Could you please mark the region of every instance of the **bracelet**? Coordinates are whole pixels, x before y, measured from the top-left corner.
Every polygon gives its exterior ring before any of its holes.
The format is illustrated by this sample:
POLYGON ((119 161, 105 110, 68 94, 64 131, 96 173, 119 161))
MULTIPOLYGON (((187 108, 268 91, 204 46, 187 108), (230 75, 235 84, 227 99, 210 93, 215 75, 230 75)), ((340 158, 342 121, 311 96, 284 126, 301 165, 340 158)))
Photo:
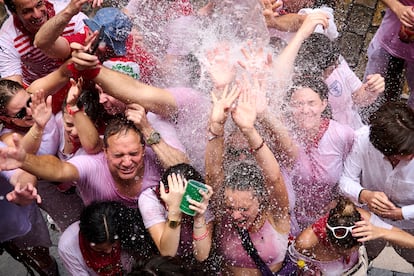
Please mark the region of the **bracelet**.
POLYGON ((211 135, 208 137, 208 141, 211 141, 217 138, 225 137, 224 136, 224 134, 220 135, 219 135, 215 133, 211 130, 211 125, 208 129, 208 131, 211 135))
POLYGON ((203 228, 206 224, 206 222, 202 222, 204 223, 196 224, 194 222, 193 227, 195 229, 199 229, 203 228))
POLYGON ((206 239, 209 233, 209 230, 207 229, 205 233, 199 236, 195 236, 193 232, 193 235, 192 236, 194 241, 200 241, 205 239, 205 237, 206 239))
POLYGON ((264 145, 265 143, 264 139, 263 138, 262 141, 260 145, 256 148, 255 149, 251 149, 251 153, 255 153, 261 149, 264 145))
POLYGON ((66 107, 66 113, 72 116, 76 113, 82 110, 77 106, 75 104, 74 106, 67 104, 66 107))
POLYGON ((35 132, 34 128, 30 128, 30 130, 28 132, 32 138, 36 140, 40 138, 41 136, 37 130, 35 135, 34 131, 35 132))

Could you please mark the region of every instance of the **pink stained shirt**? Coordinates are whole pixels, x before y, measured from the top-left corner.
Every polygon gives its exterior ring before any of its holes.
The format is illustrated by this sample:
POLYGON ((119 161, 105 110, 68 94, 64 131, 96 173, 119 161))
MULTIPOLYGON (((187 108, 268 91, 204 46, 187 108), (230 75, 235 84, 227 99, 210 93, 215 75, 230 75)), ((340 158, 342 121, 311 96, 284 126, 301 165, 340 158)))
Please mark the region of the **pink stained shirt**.
POLYGON ((358 112, 358 107, 353 103, 352 94, 360 88, 362 84, 361 80, 356 75, 350 68, 345 60, 340 56, 340 62, 338 66, 325 81, 329 88, 329 92, 328 101, 332 110, 332 116, 334 120, 344 125, 348 125, 355 130, 363 126, 362 120, 358 112))
MULTIPOLYGON (((266 220, 264 224, 260 230, 254 233, 249 233, 250 237, 262 260, 269 266, 283 262, 286 254, 288 242, 288 235, 277 232, 270 223, 266 220)), ((252 258, 248 254, 242 245, 240 236, 237 230, 227 216, 225 219, 224 217, 221 226, 221 232, 219 249, 224 258, 226 263, 231 266, 256 269, 257 267, 252 258)))
POLYGON ((324 208, 332 201, 335 195, 335 189, 343 171, 344 163, 352 147, 354 139, 354 131, 349 127, 330 120, 329 125, 316 147, 311 147, 308 153, 305 150, 305 146, 299 143, 299 155, 293 170, 290 174, 292 181, 292 185, 296 195, 295 209, 295 213, 300 229, 292 229, 292 232, 303 230, 310 225, 321 216, 325 214, 324 208))
MULTIPOLYGON (((401 23, 396 14, 389 9, 387 9, 380 26, 375 34, 374 38, 372 39, 370 47, 373 46, 376 48, 379 46, 383 48, 390 54, 393 56, 401 58, 410 62, 414 62, 414 43, 404 43, 400 40, 398 35, 401 25, 401 23)), ((410 6, 414 6, 414 0, 399 0, 403 5, 410 6)))

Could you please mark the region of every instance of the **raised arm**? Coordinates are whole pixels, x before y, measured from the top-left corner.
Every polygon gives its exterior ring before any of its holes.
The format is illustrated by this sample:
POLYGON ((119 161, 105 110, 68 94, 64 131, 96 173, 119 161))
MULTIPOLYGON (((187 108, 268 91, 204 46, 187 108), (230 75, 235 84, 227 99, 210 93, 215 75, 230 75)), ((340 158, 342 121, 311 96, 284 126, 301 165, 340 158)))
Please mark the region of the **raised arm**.
POLYGON ((45 100, 44 91, 39 91, 31 96, 32 101, 30 105, 32 116, 35 121, 33 125, 25 135, 22 140, 22 145, 28 153, 36 154, 39 148, 42 141, 42 137, 43 131, 47 123, 50 119, 52 114, 51 97, 47 97, 45 100))
POLYGON ((245 137, 258 164, 262 171, 265 178, 266 187, 269 193, 271 212, 275 220, 276 227, 281 231, 286 233, 290 230, 289 207, 289 203, 287 191, 279 165, 273 154, 255 127, 254 124, 256 120, 256 97, 251 90, 244 90, 239 97, 237 106, 232 112, 232 116, 233 120, 245 137))
POLYGON ((152 148, 161 164, 165 169, 180 163, 188 163, 189 161, 185 153, 178 149, 170 145, 164 140, 162 136, 160 137, 159 141, 151 141, 154 143, 148 143, 152 135, 159 133, 153 127, 147 119, 146 113, 144 108, 137 104, 129 104, 127 109, 125 113, 128 120, 132 121, 136 126, 142 133, 146 141, 148 146, 152 148))
POLYGON ((77 102, 79 97, 81 93, 83 82, 80 78, 77 83, 75 80, 71 79, 71 87, 69 90, 67 97, 67 103, 66 112, 70 112, 74 114, 72 114, 74 126, 76 127, 78 134, 79 139, 82 147, 88 154, 95 154, 101 151, 103 147, 103 142, 99 135, 98 131, 93 123, 87 114, 82 110, 77 107, 77 102))
POLYGON ((324 12, 315 12, 307 15, 303 23, 287 46, 283 49, 279 56, 276 59, 274 63, 274 77, 283 85, 280 89, 284 88, 290 80, 294 69, 294 62, 298 52, 304 40, 312 34, 315 29, 317 25, 321 24, 324 28, 328 28, 329 15, 324 12))
POLYGON ((177 104, 173 95, 166 90, 152 86, 150 86, 136 80, 129 76, 98 65, 99 61, 97 57, 86 53, 88 46, 84 46, 77 43, 72 43, 71 46, 74 50, 72 53, 72 59, 75 64, 77 69, 82 73, 82 70, 94 68, 97 66, 100 68, 99 72, 92 79, 95 83, 99 84, 106 93, 122 101, 127 104, 136 103, 144 107, 148 111, 158 114, 164 117, 169 118, 177 113, 177 104))
POLYGON ((224 125, 227 120, 229 111, 240 92, 240 90, 237 86, 233 86, 231 89, 226 85, 222 92, 214 91, 211 93, 213 105, 208 125, 208 142, 206 148, 205 158, 206 166, 206 183, 211 186, 212 186, 214 191, 218 190, 223 181, 224 177, 223 159, 224 155, 224 125))
POLYGON ((353 102, 358 106, 362 107, 367 106, 375 102, 379 95, 384 92, 385 86, 385 82, 383 77, 379 74, 367 75, 366 82, 362 84, 358 90, 353 92, 352 95, 353 102))
MULTIPOLYGON (((71 49, 69 43, 62 35, 65 28, 69 23, 74 16, 80 13, 83 5, 90 2, 90 0, 71 0, 65 8, 57 14, 51 18, 44 24, 42 26, 36 34, 34 41, 34 45, 47 55, 53 58, 66 59, 70 57, 71 49)), ((102 0, 94 0, 91 7, 96 7, 102 3, 102 0)))
POLYGON ((67 162, 63 162, 53 155, 44 155, 38 156, 26 153, 21 144, 21 139, 18 135, 13 135, 13 139, 15 147, 0 148, 0 170, 8 170, 20 168, 42 179, 59 182, 64 182, 75 181, 79 179, 79 173, 75 166, 67 162))

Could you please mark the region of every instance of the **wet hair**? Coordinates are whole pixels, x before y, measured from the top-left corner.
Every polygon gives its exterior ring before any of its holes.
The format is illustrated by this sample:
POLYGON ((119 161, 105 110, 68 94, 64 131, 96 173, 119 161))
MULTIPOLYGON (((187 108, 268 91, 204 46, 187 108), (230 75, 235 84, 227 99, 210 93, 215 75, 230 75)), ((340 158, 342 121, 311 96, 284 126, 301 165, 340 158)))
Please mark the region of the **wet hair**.
POLYGON ((178 174, 185 178, 187 180, 191 179, 204 183, 205 181, 202 175, 192 166, 186 163, 181 163, 170 167, 166 169, 161 178, 161 181, 165 184, 163 185, 168 185, 168 176, 174 173, 178 175, 178 174))
POLYGON ((0 113, 3 114, 7 113, 7 106, 11 100, 13 96, 17 94, 20 90, 24 90, 24 87, 19 83, 15 81, 7 79, 0 79, 0 113))
MULTIPOLYGON (((98 91, 94 88, 90 88, 82 89, 82 91, 78 99, 76 104, 79 108, 83 108, 84 112, 88 115, 92 122, 96 123, 102 116, 105 112, 104 108, 103 107, 99 102, 99 95, 98 91)), ((62 111, 63 113, 67 113, 66 107, 67 103, 67 98, 66 96, 62 104, 62 111)))
POLYGON ((134 131, 140 138, 140 142, 143 146, 145 145, 145 141, 143 135, 139 129, 135 126, 133 122, 128 120, 124 117, 116 117, 115 119, 111 120, 105 130, 104 135, 103 141, 105 149, 106 148, 108 148, 108 138, 114 135, 126 134, 129 130, 134 131))
POLYGON ((295 66, 297 70, 303 74, 309 74, 322 75, 323 71, 337 62, 340 54, 340 49, 337 40, 331 41, 326 35, 319 33, 312 33, 303 43, 300 48, 297 56, 295 62, 295 66))
MULTIPOLYGON (((338 197, 338 202, 336 206, 330 210, 328 219, 327 223, 332 227, 341 226, 353 226, 358 221, 362 219, 360 214, 356 208, 355 204, 347 198, 343 197, 338 197)), ((337 239, 333 234, 330 229, 326 228, 327 236, 330 242, 334 245, 340 248, 345 249, 349 249, 359 244, 357 238, 353 237, 351 232, 348 232, 346 236, 342 239, 337 239)))
POLYGON ((107 242, 113 243, 119 239, 120 231, 120 226, 123 221, 122 210, 126 208, 120 203, 112 201, 105 202, 93 202, 82 210, 80 217, 80 222, 79 224, 80 232, 88 242, 92 242, 96 244, 107 242))
POLYGON ((4 3, 10 12, 15 13, 16 13, 16 3, 15 5, 14 0, 4 0, 4 3))
MULTIPOLYGON (((329 90, 321 75, 297 75, 292 79, 292 84, 286 95, 286 102, 290 102, 292 96, 294 92, 300 89, 305 88, 309 88, 313 90, 318 95, 321 100, 328 100, 329 90)), ((328 104, 321 116, 328 118, 332 118, 332 114, 331 109, 329 104, 328 104)))
POLYGON ((171 275, 180 276, 191 275, 192 273, 184 268, 184 266, 179 258, 170 256, 154 256, 146 260, 142 259, 141 258, 138 262, 133 268, 131 272, 126 275, 131 276, 167 276, 171 275))
POLYGON ((370 132, 369 137, 370 141, 374 146, 377 149, 386 156, 397 155, 407 155, 414 154, 414 111, 403 102, 388 102, 380 107, 377 111, 372 114, 369 119, 370 127, 370 132))
POLYGON ((235 164, 229 167, 226 177, 224 181, 224 189, 230 189, 236 191, 253 191, 254 196, 258 198, 259 202, 263 203, 263 199, 267 198, 268 194, 266 190, 265 184, 265 180, 263 174, 261 170, 255 163, 246 161, 242 161, 235 164))

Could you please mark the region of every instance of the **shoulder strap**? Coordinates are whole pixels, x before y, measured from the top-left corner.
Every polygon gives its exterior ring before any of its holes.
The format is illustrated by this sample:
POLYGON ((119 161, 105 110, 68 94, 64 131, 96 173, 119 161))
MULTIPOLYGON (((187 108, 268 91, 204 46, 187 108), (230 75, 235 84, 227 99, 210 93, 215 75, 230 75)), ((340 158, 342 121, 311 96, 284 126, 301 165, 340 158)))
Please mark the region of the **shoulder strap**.
POLYGON ((242 246, 253 260, 263 276, 269 276, 273 275, 272 271, 270 269, 262 259, 258 253, 257 249, 255 248, 253 243, 250 237, 248 230, 244 228, 240 229, 241 228, 237 227, 238 232, 242 242, 242 246))

